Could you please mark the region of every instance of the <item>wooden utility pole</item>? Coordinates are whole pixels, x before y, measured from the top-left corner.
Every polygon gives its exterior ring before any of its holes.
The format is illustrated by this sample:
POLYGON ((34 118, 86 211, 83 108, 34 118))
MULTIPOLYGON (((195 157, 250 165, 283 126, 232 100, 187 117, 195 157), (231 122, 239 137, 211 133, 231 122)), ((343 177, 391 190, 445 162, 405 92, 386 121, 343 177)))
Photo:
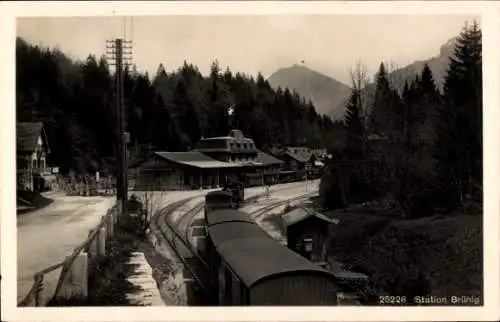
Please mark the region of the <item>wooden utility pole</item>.
POLYGON ((127 144, 129 140, 128 134, 125 130, 124 96, 123 83, 123 69, 130 65, 132 55, 131 50, 131 41, 126 41, 119 38, 107 42, 106 53, 108 60, 108 64, 115 67, 115 74, 116 84, 115 91, 116 113, 117 140, 116 149, 116 176, 117 198, 117 203, 124 213, 126 209, 126 202, 128 199, 128 182, 127 149, 127 144))

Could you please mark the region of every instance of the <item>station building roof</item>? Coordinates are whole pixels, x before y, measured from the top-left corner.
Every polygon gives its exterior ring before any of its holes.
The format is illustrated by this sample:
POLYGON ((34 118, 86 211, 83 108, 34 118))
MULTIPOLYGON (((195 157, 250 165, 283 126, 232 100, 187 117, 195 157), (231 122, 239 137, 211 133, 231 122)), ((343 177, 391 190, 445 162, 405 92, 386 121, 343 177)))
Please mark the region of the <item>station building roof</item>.
POLYGON ((154 152, 154 155, 160 158, 170 162, 184 165, 199 168, 229 168, 240 167, 239 164, 232 163, 219 161, 212 158, 200 152, 192 151, 187 152, 154 152))
POLYGON ((258 153, 254 141, 250 138, 244 137, 243 133, 240 130, 232 129, 228 136, 212 137, 204 138, 200 139, 196 146, 195 150, 201 152, 225 152, 235 154, 241 153, 248 154, 253 154, 258 153))
MULTIPOLYGON (((198 168, 230 168, 262 166, 282 164, 282 161, 266 153, 259 151, 256 161, 225 162, 217 160, 199 151, 182 152, 172 152, 160 151, 152 153, 152 155, 170 162, 198 168)), ((129 164, 129 168, 133 168, 140 165, 143 166, 147 165, 148 168, 165 168, 161 165, 155 165, 154 161, 148 158, 144 158, 139 160, 135 160, 129 164)))

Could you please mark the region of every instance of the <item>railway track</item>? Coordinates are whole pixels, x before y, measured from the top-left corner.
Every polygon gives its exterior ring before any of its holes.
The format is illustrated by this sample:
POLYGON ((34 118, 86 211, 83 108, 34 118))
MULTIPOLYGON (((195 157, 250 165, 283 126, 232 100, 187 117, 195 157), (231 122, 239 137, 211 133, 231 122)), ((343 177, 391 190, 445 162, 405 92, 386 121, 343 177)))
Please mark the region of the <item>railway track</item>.
MULTIPOLYGON (((198 197, 192 197, 175 202, 164 208, 156 214, 153 222, 162 238, 167 243, 174 253, 176 257, 180 260, 185 268, 189 273, 191 279, 201 288, 205 294, 209 294, 209 289, 200 276, 208 273, 202 271, 208 269, 208 264, 193 250, 191 246, 169 221, 168 218, 168 214, 198 197), (192 256, 188 256, 189 252, 192 256)), ((190 209, 185 213, 188 213, 194 209, 190 209)))
MULTIPOLYGON (((194 196, 173 203, 158 211, 154 216, 153 222, 162 239, 166 242, 189 273, 190 277, 201 289, 206 295, 210 294, 209 286, 205 284, 203 276, 206 277, 208 272, 209 266, 198 253, 191 244, 189 236, 189 228, 194 218, 204 208, 204 200, 199 202, 173 221, 169 219, 169 214, 190 202, 203 196, 194 196)), ((270 210, 295 200, 306 199, 311 193, 300 196, 268 205, 254 212, 253 218, 258 218, 259 215, 263 215, 270 210)), ((265 192, 253 196, 247 199, 243 203, 243 207, 250 204, 267 195, 265 192)), ((282 191, 297 188, 295 187, 287 187, 280 190, 282 191)))
POLYGON ((255 221, 259 219, 267 213, 274 209, 285 205, 292 202, 296 202, 298 201, 305 200, 316 194, 316 192, 310 192, 305 194, 284 200, 279 200, 281 201, 274 202, 250 213, 251 219, 255 221))

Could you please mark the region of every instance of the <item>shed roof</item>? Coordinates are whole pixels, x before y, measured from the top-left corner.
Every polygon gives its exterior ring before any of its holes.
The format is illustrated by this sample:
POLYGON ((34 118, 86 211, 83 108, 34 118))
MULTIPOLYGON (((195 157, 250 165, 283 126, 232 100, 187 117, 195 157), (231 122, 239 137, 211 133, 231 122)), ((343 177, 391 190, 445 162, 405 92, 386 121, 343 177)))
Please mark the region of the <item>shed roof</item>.
POLYGON ((326 274, 334 279, 334 276, 318 266, 312 263, 300 255, 281 245, 269 236, 254 223, 247 221, 234 221, 242 216, 243 212, 225 211, 209 213, 209 218, 217 213, 220 218, 224 218, 224 222, 219 222, 208 227, 215 246, 220 254, 238 277, 249 287, 261 280, 267 277, 300 271, 306 271, 319 274, 326 274))
POLYGON ((339 220, 330 218, 324 215, 313 210, 309 210, 301 207, 299 207, 283 215, 282 214, 282 219, 287 226, 292 225, 305 219, 311 217, 315 217, 326 222, 333 224, 338 224, 339 220))
POLYGON ((41 135, 46 147, 47 151, 49 151, 49 148, 46 135, 43 126, 43 122, 18 122, 16 125, 16 136, 17 150, 24 152, 30 152, 34 151, 38 141, 38 139, 41 135))
POLYGON ((367 275, 359 272, 355 272, 346 270, 339 270, 332 273, 337 279, 342 280, 368 280, 369 278, 367 275))
POLYGON ((289 156, 295 160, 300 163, 304 163, 308 162, 311 158, 312 154, 309 149, 303 148, 298 148, 288 147, 283 153, 289 156))
POLYGON ((263 165, 267 165, 280 164, 284 163, 283 161, 278 159, 271 155, 259 150, 257 156, 257 160, 263 164, 263 165))
POLYGON ((155 156, 156 155, 171 162, 182 164, 189 166, 200 168, 218 168, 241 167, 237 164, 219 161, 212 158, 203 153, 195 151, 190 151, 188 152, 155 152, 155 156))

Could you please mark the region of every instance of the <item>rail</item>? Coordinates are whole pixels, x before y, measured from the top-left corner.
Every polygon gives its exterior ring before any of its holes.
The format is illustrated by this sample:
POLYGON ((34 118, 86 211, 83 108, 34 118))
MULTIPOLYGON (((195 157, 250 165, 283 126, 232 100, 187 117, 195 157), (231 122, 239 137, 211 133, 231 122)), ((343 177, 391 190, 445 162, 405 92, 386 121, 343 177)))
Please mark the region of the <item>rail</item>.
MULTIPOLYGON (((159 211, 155 219, 155 223, 158 228, 160 233, 165 241, 169 244, 170 248, 174 251, 175 255, 180 259, 182 263, 186 268, 197 283, 203 290, 205 293, 209 293, 209 289, 204 284, 201 280, 198 275, 191 266, 186 259, 180 252, 178 247, 176 244, 176 239, 180 240, 181 242, 188 251, 192 253, 194 257, 200 261, 205 268, 208 268, 208 264, 194 251, 187 241, 186 242, 183 238, 169 222, 167 216, 163 216, 162 217, 162 213, 166 214, 174 209, 180 207, 180 205, 184 204, 197 197, 192 197, 176 202, 172 203, 171 205, 159 211), (170 238, 162 227, 166 227, 173 234, 170 238), (161 224, 160 219, 163 217, 165 226, 161 224)), ((192 208, 186 212, 186 214, 193 210, 192 208)))
MULTIPOLYGON (((173 203, 157 212, 154 218, 154 222, 159 232, 163 238, 168 244, 172 250, 189 272, 198 285, 207 293, 209 293, 209 289, 204 284, 183 255, 180 253, 179 248, 176 244, 176 240, 179 240, 183 245, 204 267, 208 269, 208 265, 202 257, 200 257, 189 242, 188 233, 189 221, 187 224, 186 230, 183 237, 178 230, 179 224, 184 221, 191 219, 198 211, 202 209, 203 202, 198 203, 193 207, 185 212, 185 213, 181 218, 177 218, 174 223, 170 223, 166 215, 173 210, 176 209, 194 199, 199 198, 199 196, 194 196, 173 203), (161 227, 165 227, 170 233, 171 237, 169 237, 166 231, 161 227), (161 221, 162 216, 164 220, 161 221)), ((243 202, 243 206, 247 205, 254 202, 263 197, 268 196, 268 192, 267 191, 248 198, 243 202)), ((292 199, 302 199, 306 198, 312 193, 308 193, 292 199)), ((287 187, 283 190, 294 189, 297 187, 287 187)), ((291 200, 286 200, 279 203, 281 204, 285 204, 291 200)), ((273 203, 271 209, 277 207, 276 203, 273 203)), ((266 210, 270 208, 267 205, 266 210)), ((259 212, 263 209, 260 209, 256 212, 259 212)))
POLYGON ((21 307, 36 306, 34 307, 44 306, 52 300, 56 300, 62 298, 68 299, 74 296, 84 296, 88 295, 89 278, 99 259, 105 256, 107 243, 112 236, 117 217, 116 206, 112 206, 101 219, 97 226, 89 232, 88 236, 85 241, 78 245, 68 257, 61 262, 41 270, 34 274, 34 282, 27 294, 17 305, 21 307), (59 269, 62 268, 54 293, 43 298, 44 284, 46 275, 59 269), (83 268, 83 275, 78 273, 83 268), (76 263, 78 258, 83 259, 76 263), (82 252, 84 256, 81 258, 82 252))
POLYGON ((255 221, 262 216, 266 214, 270 211, 276 208, 287 205, 292 203, 299 202, 312 196, 316 194, 316 192, 309 192, 293 198, 292 198, 275 202, 272 203, 256 210, 250 213, 250 215, 251 219, 255 221))

